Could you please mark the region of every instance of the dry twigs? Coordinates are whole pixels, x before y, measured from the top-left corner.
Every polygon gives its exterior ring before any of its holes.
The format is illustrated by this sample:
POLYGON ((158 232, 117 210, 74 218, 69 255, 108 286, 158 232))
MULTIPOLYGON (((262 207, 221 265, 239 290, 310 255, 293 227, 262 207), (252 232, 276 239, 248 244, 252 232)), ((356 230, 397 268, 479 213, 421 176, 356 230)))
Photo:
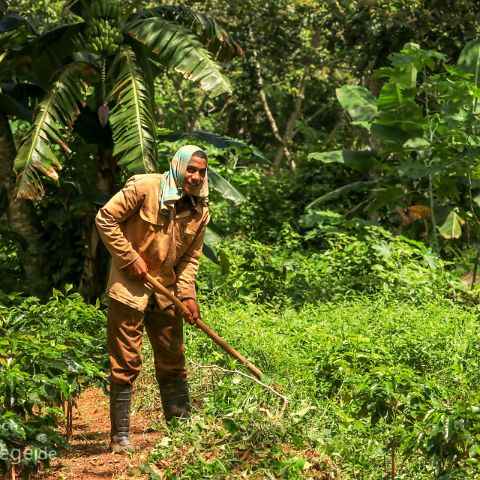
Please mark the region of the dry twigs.
POLYGON ((262 382, 256 378, 243 372, 239 370, 231 370, 215 365, 201 365, 191 361, 189 362, 196 367, 204 369, 212 369, 220 371, 224 373, 238 374, 247 378, 253 381, 262 386, 283 400, 283 404, 277 418, 281 418, 284 414, 288 404, 289 400, 286 396, 282 394, 269 385, 262 382))

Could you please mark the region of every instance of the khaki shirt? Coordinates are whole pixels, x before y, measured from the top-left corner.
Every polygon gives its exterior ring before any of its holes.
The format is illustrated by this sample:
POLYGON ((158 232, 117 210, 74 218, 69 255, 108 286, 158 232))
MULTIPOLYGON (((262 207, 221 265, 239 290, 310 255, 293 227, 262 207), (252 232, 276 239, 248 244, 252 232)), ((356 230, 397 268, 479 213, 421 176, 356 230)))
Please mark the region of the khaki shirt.
MULTIPOLYGON (((206 203, 190 197, 185 197, 178 201, 185 207, 178 213, 174 208, 169 216, 159 210, 159 188, 163 174, 145 174, 134 176, 128 180, 124 188, 115 195, 110 200, 96 215, 96 224, 102 239, 112 257, 112 261, 107 289, 108 296, 143 312, 152 293, 152 288, 139 279, 129 275, 127 267, 140 256, 145 260, 150 274, 182 299, 187 298, 196 298, 195 281, 198 270, 198 260, 201 253, 206 226, 210 218, 206 203)), ((157 300, 162 309, 172 304, 164 295, 155 294, 157 300)))

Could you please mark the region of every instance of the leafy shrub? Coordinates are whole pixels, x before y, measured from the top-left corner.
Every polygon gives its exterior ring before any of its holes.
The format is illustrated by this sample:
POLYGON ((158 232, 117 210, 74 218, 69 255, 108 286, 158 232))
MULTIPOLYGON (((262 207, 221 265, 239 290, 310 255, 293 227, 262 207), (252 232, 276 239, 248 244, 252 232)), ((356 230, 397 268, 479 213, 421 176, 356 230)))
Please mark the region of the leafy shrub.
POLYGON ((84 388, 92 384, 105 385, 105 370, 107 365, 104 315, 96 307, 86 305, 78 294, 65 295, 55 290, 52 297, 46 304, 42 304, 35 298, 28 298, 18 306, 0 309, 0 468, 5 471, 21 463, 25 477, 42 463, 48 463, 67 443, 57 430, 58 415, 63 415, 59 407, 72 404, 84 388))
POLYGON ((283 170, 274 173, 268 169, 252 165, 247 168, 235 168, 218 166, 214 167, 236 187, 240 190, 247 199, 245 203, 235 206, 221 198, 215 191, 211 191, 211 201, 209 206, 211 213, 214 227, 224 236, 246 235, 259 241, 267 243, 275 242, 284 223, 288 221, 294 230, 299 230, 299 219, 305 212, 305 207, 320 195, 330 190, 332 183, 336 183, 340 168, 336 171, 332 169, 320 171, 313 161, 303 158, 295 175, 283 170))
POLYGON ((359 293, 378 294, 411 300, 422 300, 447 293, 449 286, 442 261, 422 243, 399 236, 395 236, 381 227, 359 222, 347 222, 342 219, 342 224, 310 228, 304 236, 296 232, 286 222, 278 233, 276 244, 267 244, 245 237, 239 237, 224 242, 216 247, 222 264, 222 275, 220 279, 211 266, 201 271, 200 279, 206 289, 225 284, 223 291, 238 296, 251 299, 270 300, 276 298, 289 298, 296 302, 328 300, 342 296, 351 296, 359 293), (311 242, 305 248, 305 241, 311 242))
MULTIPOLYGON (((158 478, 154 465, 167 465, 170 478, 195 478, 195 470, 204 472, 201 478, 309 478, 316 469, 328 478, 356 479, 411 478, 418 480, 456 478, 475 478, 478 471, 480 427, 478 404, 480 385, 476 379, 480 367, 478 309, 456 305, 452 301, 436 300, 420 303, 358 297, 353 301, 304 304, 300 309, 284 303, 281 310, 273 305, 229 300, 203 305, 203 318, 226 340, 263 371, 267 379, 290 400, 285 416, 277 420, 282 401, 269 392, 237 375, 228 375, 190 365, 194 414, 191 422, 165 430, 164 437, 150 457, 150 478, 158 478), (268 465, 279 445, 281 449, 274 461, 268 465), (291 471, 281 469, 280 464, 293 466, 291 471), (304 461, 305 469, 295 470, 304 461)), ((239 368, 200 331, 186 327, 187 356, 197 364, 216 365, 231 369, 239 368)), ((147 356, 138 402, 144 405, 157 393, 152 359, 147 356)))

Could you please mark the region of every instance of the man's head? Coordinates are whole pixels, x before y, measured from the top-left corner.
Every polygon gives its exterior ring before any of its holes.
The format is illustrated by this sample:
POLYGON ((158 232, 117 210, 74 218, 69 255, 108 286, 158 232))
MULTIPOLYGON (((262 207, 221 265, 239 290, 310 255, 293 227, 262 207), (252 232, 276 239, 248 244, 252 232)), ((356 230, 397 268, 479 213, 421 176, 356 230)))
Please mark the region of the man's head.
POLYGON ((184 179, 182 187, 185 194, 194 194, 197 189, 201 186, 205 179, 207 174, 207 156, 203 150, 198 150, 193 153, 184 173, 184 179))
POLYGON ((186 145, 179 149, 172 160, 169 171, 165 173, 161 185, 159 196, 160 208, 164 211, 171 207, 185 194, 200 198, 206 200, 208 197, 208 181, 207 166, 208 162, 206 153, 196 145, 186 145))

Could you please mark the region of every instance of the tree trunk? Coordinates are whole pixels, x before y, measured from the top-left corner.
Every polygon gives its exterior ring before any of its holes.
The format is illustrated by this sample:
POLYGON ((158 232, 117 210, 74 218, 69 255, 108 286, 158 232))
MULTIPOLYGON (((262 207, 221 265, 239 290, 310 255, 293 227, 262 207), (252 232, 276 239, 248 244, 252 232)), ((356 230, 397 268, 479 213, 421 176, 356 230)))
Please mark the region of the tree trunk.
MULTIPOLYGON (((266 94, 262 72, 262 68, 260 62, 257 51, 254 47, 252 50, 252 54, 258 89, 262 105, 274 136, 276 140, 280 143, 282 152, 282 158, 284 154, 290 162, 291 154, 280 133, 278 125, 268 102, 266 94)), ((253 46, 255 42, 251 28, 249 31, 249 36, 253 46)))
MULTIPOLYGON (((278 150, 274 160, 274 165, 277 170, 282 162, 285 152, 288 151, 288 147, 296 132, 296 123, 301 113, 303 105, 305 94, 307 75, 305 71, 300 79, 297 90, 298 92, 294 100, 294 107, 288 120, 284 135, 282 139, 282 146, 278 150)), ((294 161, 290 156, 290 168, 294 173, 296 166, 294 161)))
MULTIPOLYGON (((268 102, 265 90, 260 61, 256 49, 253 48, 252 53, 260 98, 275 138, 280 144, 274 159, 274 166, 277 171, 280 167, 285 156, 288 160, 290 169, 294 173, 296 169, 296 165, 290 150, 292 140, 296 133, 296 123, 299 117, 301 117, 307 83, 311 68, 310 65, 306 67, 299 81, 296 94, 293 100, 293 108, 286 125, 285 131, 283 137, 281 134, 268 102)), ((315 49, 318 47, 322 32, 318 30, 312 39, 310 48, 315 49)), ((249 29, 249 36, 254 46, 255 44, 253 34, 249 29)))
POLYGON ((6 212, 7 223, 10 230, 21 237, 25 242, 26 247, 21 256, 21 262, 26 276, 25 293, 41 296, 49 290, 45 272, 43 234, 33 204, 29 201, 21 199, 14 200, 15 180, 15 175, 13 171, 13 163, 16 153, 13 137, 7 115, 0 114, 0 190, 6 192, 8 199, 8 206, 6 212))

